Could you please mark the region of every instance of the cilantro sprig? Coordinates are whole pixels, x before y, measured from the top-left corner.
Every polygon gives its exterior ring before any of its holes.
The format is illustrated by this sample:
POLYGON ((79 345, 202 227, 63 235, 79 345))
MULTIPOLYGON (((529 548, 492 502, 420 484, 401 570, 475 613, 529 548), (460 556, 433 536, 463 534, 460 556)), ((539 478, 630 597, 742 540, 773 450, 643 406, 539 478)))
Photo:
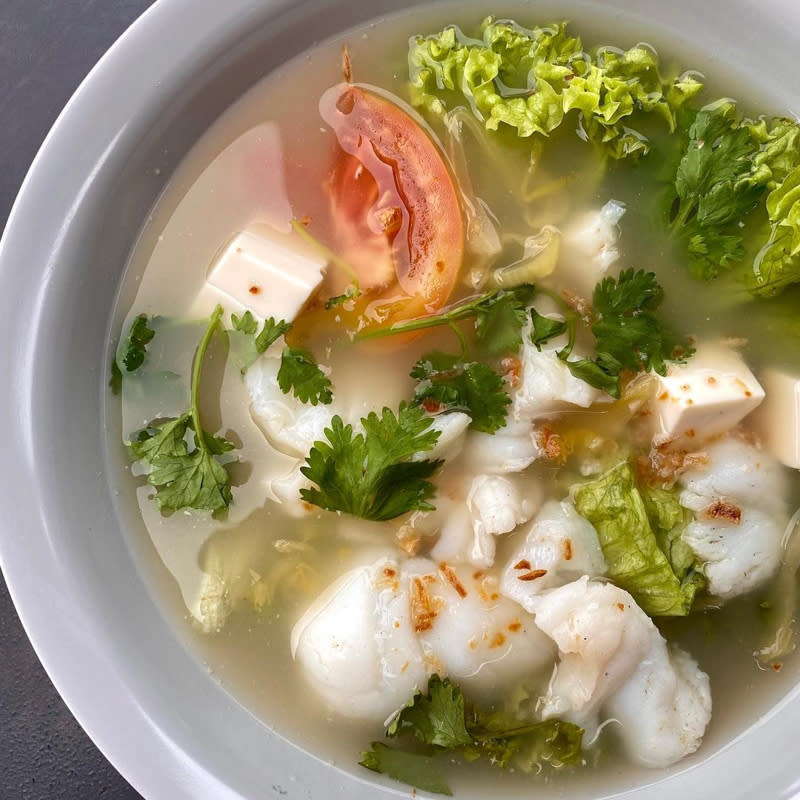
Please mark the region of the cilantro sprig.
POLYGON ((500 712, 484 712, 468 706, 461 689, 448 679, 433 675, 429 680, 427 692, 418 691, 387 727, 386 736, 390 738, 414 737, 423 749, 422 753, 389 747, 382 742, 373 742, 369 750, 362 753, 360 765, 422 790, 447 795, 453 794, 438 769, 437 756, 459 754, 469 761, 484 758, 497 767, 506 768, 512 765, 515 758, 524 757, 526 764, 533 766, 549 764, 555 768, 577 763, 581 755, 583 730, 574 724, 555 719, 538 722, 521 721, 511 715, 500 712))
POLYGON ((229 506, 232 501, 229 472, 216 458, 234 449, 234 445, 224 438, 212 435, 203 428, 199 406, 199 391, 204 359, 213 335, 218 328, 223 309, 218 305, 211 316, 195 353, 191 376, 190 408, 177 418, 153 422, 134 436, 130 444, 132 454, 149 466, 148 483, 157 489, 153 499, 157 506, 164 511, 175 511, 187 508, 220 512, 229 506), (188 431, 193 431, 190 448, 187 438, 188 431))
POLYGON ((440 410, 460 410, 471 416, 470 428, 492 434, 506 425, 507 407, 511 401, 502 377, 486 364, 475 361, 465 361, 459 357, 434 351, 423 356, 412 368, 411 377, 419 382, 415 390, 414 402, 427 408, 433 403, 440 410))
POLYGON ((330 379, 323 373, 310 352, 304 349, 287 347, 283 350, 277 378, 280 389, 285 394, 292 392, 297 399, 304 403, 309 403, 315 406, 320 403, 324 405, 330 404, 333 398, 330 379))
POLYGON ((781 118, 753 120, 739 116, 733 101, 723 100, 699 110, 688 130, 687 141, 674 177, 671 226, 674 234, 684 244, 689 268, 694 277, 701 280, 710 280, 742 261, 737 277, 755 296, 771 296, 800 281, 800 208, 796 188, 800 183, 800 127, 796 120, 781 118))
POLYGON ((671 227, 686 240, 689 269, 696 278, 707 280, 742 259, 745 252, 739 223, 757 204, 765 190, 765 184, 754 176, 754 163, 762 148, 749 125, 737 120, 734 103, 723 100, 698 112, 688 131, 688 144, 676 172, 674 187, 676 195, 675 214, 671 227))
POLYGON ((409 511, 434 509, 429 500, 435 495, 435 486, 428 480, 443 463, 439 460, 409 460, 414 454, 431 450, 438 440, 439 432, 431 428, 432 420, 417 406, 401 404, 397 415, 386 407, 380 416, 373 412, 361 419, 362 433, 357 433, 337 415, 332 418, 331 425, 324 432, 327 441, 316 441, 301 471, 315 486, 300 490, 303 500, 324 509, 347 513, 369 520, 389 520, 409 511))
MULTIPOLYGON (((320 368, 311 352, 305 349, 284 347, 281 356, 281 363, 277 377, 281 391, 286 394, 291 393, 303 403, 318 404, 331 404, 333 397, 330 380, 320 368)), ((258 331, 258 322, 249 310, 241 316, 231 314, 234 330, 251 337, 255 353, 251 354, 250 362, 267 351, 272 344, 291 330, 292 324, 282 320, 276 320, 272 317, 265 320, 260 331, 258 331)))
POLYGON ((521 332, 526 319, 526 308, 536 291, 533 285, 525 284, 511 289, 496 289, 464 301, 439 313, 392 324, 388 327, 371 329, 357 334, 355 338, 361 340, 378 338, 443 326, 453 326, 462 320, 473 319, 475 323, 475 335, 478 343, 491 357, 517 351, 523 342, 521 332))
POLYGON ((241 317, 235 314, 230 315, 235 330, 253 337, 254 346, 258 354, 262 354, 281 336, 285 335, 292 327, 291 323, 281 320, 277 321, 272 317, 265 320, 259 333, 258 330, 258 323, 252 314, 248 309, 241 317))
POLYGON ((596 285, 593 295, 594 316, 590 319, 581 318, 556 296, 551 294, 561 304, 565 319, 561 321, 545 317, 531 309, 532 325, 531 340, 539 348, 550 339, 567 332, 569 336, 567 344, 556 353, 575 377, 618 398, 621 393, 621 376, 624 371, 632 372, 653 371, 664 375, 667 360, 681 360, 694 352, 688 341, 681 341, 668 326, 655 313, 663 300, 663 290, 652 272, 629 269, 621 272, 618 278, 608 277, 596 285), (595 357, 590 359, 570 359, 577 335, 577 325, 581 321, 587 324, 595 340, 595 357))
POLYGON ((141 367, 145 359, 148 345, 155 335, 155 331, 149 327, 149 316, 143 313, 138 315, 132 322, 122 348, 121 362, 127 372, 132 372, 141 367))

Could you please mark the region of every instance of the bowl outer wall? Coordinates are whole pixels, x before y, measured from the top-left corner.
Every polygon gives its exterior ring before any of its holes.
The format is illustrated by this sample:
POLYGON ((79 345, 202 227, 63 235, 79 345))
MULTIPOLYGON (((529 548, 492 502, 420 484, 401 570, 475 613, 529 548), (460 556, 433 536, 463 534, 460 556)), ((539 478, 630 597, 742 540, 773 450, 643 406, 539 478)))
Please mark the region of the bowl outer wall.
MULTIPOLYGON (((210 123, 261 74, 325 35, 401 5, 387 0, 369 4, 275 0, 158 0, 103 58, 65 109, 36 158, 11 215, 0 248, 0 313, 6 333, 0 349, 0 372, 7 384, 0 398, 0 425, 5 437, 0 504, 0 562, 20 616, 45 668, 76 717, 115 766, 147 798, 226 798, 274 797, 364 800, 409 794, 388 784, 384 790, 312 758, 267 729, 218 686, 185 649, 153 601, 122 535, 104 472, 103 417, 106 343, 113 304, 123 265, 145 217, 173 168, 210 123)), ((691 27, 680 35, 690 48, 712 41, 719 62, 739 61, 739 72, 759 68, 791 111, 800 105, 790 87, 800 10, 791 0, 662 3, 624 0, 602 3, 603 14, 625 14, 676 32, 691 18, 691 27)), ((800 702, 795 693, 710 761, 668 779, 624 794, 642 800, 665 800, 673 797, 790 798, 800 790, 800 763, 791 745, 800 726, 800 702)), ((595 4, 590 0, 533 5, 537 17, 563 16, 595 4)))

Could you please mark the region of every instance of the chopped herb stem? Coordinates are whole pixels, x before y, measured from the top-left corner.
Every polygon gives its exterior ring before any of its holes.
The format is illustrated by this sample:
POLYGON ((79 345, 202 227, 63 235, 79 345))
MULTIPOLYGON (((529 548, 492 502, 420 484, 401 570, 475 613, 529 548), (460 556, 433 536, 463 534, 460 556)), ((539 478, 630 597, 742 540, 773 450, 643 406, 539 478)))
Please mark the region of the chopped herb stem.
POLYGON ((305 241, 313 247, 329 261, 337 266, 347 274, 355 287, 355 295, 360 292, 358 276, 356 271, 349 262, 334 252, 310 233, 306 227, 298 219, 293 219, 291 224, 295 232, 305 241))
POLYGON ((190 415, 197 435, 198 447, 209 453, 209 449, 202 433, 203 429, 201 423, 199 405, 199 390, 202 368, 206 353, 214 333, 224 311, 222 305, 217 305, 212 313, 203 336, 196 350, 192 368, 191 383, 191 398, 190 415))
POLYGON ((445 325, 451 326, 457 321, 468 318, 474 314, 477 307, 480 303, 485 302, 503 290, 497 289, 470 299, 439 314, 417 318, 403 322, 395 323, 389 327, 366 330, 356 334, 355 340, 363 340, 381 338, 393 335, 412 332, 445 325))

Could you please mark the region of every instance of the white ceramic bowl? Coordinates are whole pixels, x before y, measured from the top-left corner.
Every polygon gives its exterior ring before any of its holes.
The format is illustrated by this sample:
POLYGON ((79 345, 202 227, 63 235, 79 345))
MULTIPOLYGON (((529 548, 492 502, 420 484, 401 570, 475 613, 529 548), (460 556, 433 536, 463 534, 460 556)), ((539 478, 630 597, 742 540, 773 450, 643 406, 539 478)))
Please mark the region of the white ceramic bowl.
MULTIPOLYGON (((271 797, 364 800, 409 794, 404 786, 374 783, 354 765, 340 769, 306 754, 260 723, 228 695, 188 651, 154 602, 133 546, 115 509, 105 464, 106 360, 112 308, 128 253, 148 212, 179 160, 208 125, 259 77, 315 41, 367 18, 400 8, 394 0, 298 0, 159 0, 102 59, 59 118, 26 179, 0 246, 0 315, 5 333, 0 355, 0 427, 3 437, 0 555, 7 582, 37 653, 75 716, 122 774, 147 798, 240 798, 271 797)), ((704 52, 704 63, 726 65, 729 86, 741 79, 763 90, 764 108, 800 110, 796 57, 800 14, 796 0, 564 0, 530 3, 528 15, 539 20, 580 17, 587 8, 611 37, 618 26, 657 31, 691 64, 691 53, 704 52)), ((800 792, 800 762, 795 734, 800 728, 800 699, 796 690, 718 754, 678 774, 623 794, 641 800, 676 798, 790 798, 800 792)), ((478 800, 474 789, 458 786, 461 800, 478 800)), ((485 9, 502 15, 502 3, 485 9)))

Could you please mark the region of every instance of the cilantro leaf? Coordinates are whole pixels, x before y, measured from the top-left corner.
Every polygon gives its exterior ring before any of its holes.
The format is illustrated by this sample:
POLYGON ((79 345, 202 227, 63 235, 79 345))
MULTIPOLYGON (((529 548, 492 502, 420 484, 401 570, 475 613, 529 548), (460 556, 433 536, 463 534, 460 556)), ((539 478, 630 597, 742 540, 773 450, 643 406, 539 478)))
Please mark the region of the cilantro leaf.
POLYGON ((691 223, 686 227, 688 265, 691 273, 697 280, 711 280, 718 274, 720 268, 728 268, 742 260, 745 254, 742 236, 734 233, 725 234, 719 233, 712 237, 706 236, 695 223, 691 223))
POLYGON ((259 355, 264 353, 279 337, 286 334, 292 327, 291 323, 282 320, 277 321, 272 317, 265 320, 261 331, 256 335, 258 324, 251 312, 247 310, 241 317, 235 314, 230 315, 235 330, 254 337, 254 345, 259 355))
POLYGON ((592 324, 591 328, 596 340, 596 360, 602 368, 613 364, 618 374, 622 369, 636 372, 653 370, 662 375, 666 373, 666 361, 692 352, 688 343, 681 343, 666 324, 653 313, 663 300, 663 290, 653 273, 629 269, 621 272, 618 278, 607 277, 596 286, 593 296, 594 309, 599 316, 592 324))
POLYGON ((185 437, 190 421, 190 415, 188 411, 179 418, 166 420, 159 423, 152 423, 147 427, 136 434, 130 444, 130 449, 135 457, 152 463, 161 456, 181 456, 189 452, 185 437))
POLYGON ((472 743, 472 738, 467 731, 465 724, 465 701, 461 690, 446 678, 442 680, 438 675, 434 675, 429 679, 427 695, 417 691, 409 702, 397 715, 387 729, 387 736, 394 737, 411 731, 422 743, 448 748, 454 748, 472 743))
POLYGON ((256 348, 260 355, 263 353, 281 336, 285 335, 292 328, 291 323, 282 320, 278 321, 271 317, 264 321, 261 332, 256 336, 255 341, 256 348))
POLYGON ((428 480, 443 462, 436 460, 408 461, 414 454, 432 449, 439 437, 439 431, 429 429, 433 421, 418 407, 401 404, 397 415, 385 407, 380 417, 373 412, 360 421, 365 432, 358 434, 337 415, 333 417, 330 428, 325 430, 326 441, 316 441, 300 471, 316 486, 300 490, 302 498, 308 502, 328 510, 345 512, 364 519, 388 520, 412 510, 432 510, 433 506, 428 502, 435 494, 435 487, 428 480))
POLYGON ((575 377, 619 399, 621 392, 621 375, 623 371, 639 372, 652 370, 665 375, 667 360, 679 360, 694 352, 688 342, 679 340, 670 328, 657 317, 655 312, 663 299, 663 290, 652 272, 628 270, 621 272, 618 278, 607 277, 596 285, 593 295, 595 317, 589 325, 595 340, 595 358, 569 360, 576 336, 577 315, 567 309, 566 327, 570 334, 568 344, 556 353, 575 377))
POLYGON ((132 322, 121 349, 121 355, 119 360, 127 372, 132 372, 138 369, 145 361, 147 344, 155 337, 155 331, 148 326, 149 317, 145 314, 139 314, 132 322))
POLYGON ((658 283, 654 273, 629 269, 622 272, 618 278, 606 277, 596 285, 593 295, 593 306, 596 313, 604 317, 621 317, 634 315, 657 308, 663 299, 663 289, 658 283))
POLYGON ((253 315, 248 309, 241 317, 236 314, 231 314, 231 319, 234 329, 248 335, 252 335, 255 334, 258 328, 258 324, 253 315))
POLYGON ((772 139, 759 129, 766 124, 755 125, 746 120, 738 120, 734 103, 725 100, 700 110, 689 128, 686 149, 678 165, 674 182, 676 202, 672 227, 682 238, 687 252, 689 269, 694 277, 701 280, 710 280, 742 259, 745 253, 740 228, 741 222, 760 201, 772 172, 770 167, 774 161, 776 174, 781 172, 785 160, 783 151, 793 139, 785 136, 772 139), (763 149, 760 139, 768 141, 763 149))
POLYGON ((740 277, 752 293, 759 296, 775 295, 791 283, 800 282, 800 203, 797 199, 800 169, 800 125, 795 121, 781 118, 752 120, 739 118, 731 101, 721 101, 697 113, 688 133, 687 147, 676 172, 673 230, 681 236, 686 249, 688 266, 694 277, 707 281, 747 257, 751 262, 742 268, 740 277), (746 225, 756 207, 759 218, 766 212, 769 224, 746 225))
POLYGON ((319 403, 326 405, 332 403, 331 380, 324 374, 315 361, 313 355, 307 350, 296 348, 285 348, 282 353, 280 366, 277 377, 278 383, 282 391, 287 394, 291 391, 302 403, 309 403, 315 406, 319 403))
POLYGON ((393 779, 422 790, 444 795, 452 796, 452 792, 446 782, 441 776, 434 765, 434 760, 429 756, 421 755, 391 748, 380 742, 373 742, 370 750, 364 751, 361 755, 360 765, 375 772, 385 774, 393 779))
POLYGON ((205 447, 212 455, 222 455, 236 448, 232 443, 223 437, 218 437, 203 431, 202 435, 205 443, 205 447))
POLYGON ((418 690, 388 725, 386 734, 390 739, 413 735, 431 756, 392 749, 374 742, 371 750, 362 754, 361 765, 406 783, 433 791, 447 793, 447 787, 431 788, 438 777, 432 758, 439 754, 459 754, 468 761, 484 758, 494 765, 503 768, 516 764, 528 772, 548 764, 557 768, 579 762, 582 750, 583 730, 576 725, 556 719, 541 721, 521 720, 512 715, 500 712, 487 712, 468 706, 460 689, 448 679, 434 675, 430 678, 426 694, 418 690))
POLYGON ((526 308, 535 293, 534 287, 528 284, 509 290, 502 290, 492 295, 479 304, 475 306, 476 322, 476 337, 490 355, 496 356, 517 352, 522 344, 521 331, 526 319, 526 308))
POLYGON ((559 320, 546 317, 538 312, 535 308, 531 308, 530 313, 532 322, 531 341, 540 351, 541 346, 551 339, 556 337, 566 332, 568 328, 568 324, 566 320, 559 320))
POLYGON ((123 374, 120 369, 115 356, 111 359, 109 384, 112 394, 117 395, 121 394, 122 386, 123 374))
MULTIPOLYGON (((211 450, 205 447, 197 447, 191 452, 178 455, 159 455, 152 463, 153 468, 148 477, 148 482, 158 488, 153 500, 160 509, 173 511, 184 508, 191 508, 201 510, 218 511, 229 506, 232 501, 232 495, 230 487, 230 477, 226 469, 215 458, 211 450)), ((227 449, 231 449, 232 445, 226 442, 227 449)))
POLYGON ((479 711, 474 711, 468 722, 469 733, 475 742, 470 755, 483 756, 496 766, 506 768, 517 762, 526 771, 536 771, 546 764, 556 767, 580 763, 584 730, 575 724, 558 719, 527 723, 521 721, 510 715, 500 712, 483 713, 479 711))
POLYGON ((223 437, 214 436, 203 429, 200 417, 198 395, 204 357, 223 312, 222 306, 216 306, 196 351, 192 368, 190 409, 176 418, 153 422, 133 436, 130 445, 131 454, 149 466, 148 483, 157 489, 152 499, 162 511, 174 511, 189 508, 219 512, 228 507, 232 501, 229 473, 216 457, 234 449, 234 445, 223 437), (192 449, 187 441, 188 430, 194 431, 192 449))
POLYGON ((452 410, 460 410, 470 415, 471 419, 470 427, 476 430, 492 433, 505 426, 508 406, 511 402, 502 377, 487 365, 479 362, 463 362, 460 358, 437 351, 433 351, 423 356, 412 368, 411 377, 420 382, 416 388, 414 401, 418 404, 434 403, 452 410))
POLYGON ((613 370, 607 371, 594 361, 587 359, 568 360, 563 358, 572 375, 593 387, 605 391, 613 397, 619 398, 621 393, 619 370, 613 370))
POLYGON ((755 205, 764 187, 750 179, 753 159, 761 148, 747 126, 737 124, 734 103, 724 101, 699 112, 689 130, 688 146, 676 173, 675 188, 679 202, 677 219, 683 223, 693 214, 702 228, 712 228, 737 220, 755 205))

